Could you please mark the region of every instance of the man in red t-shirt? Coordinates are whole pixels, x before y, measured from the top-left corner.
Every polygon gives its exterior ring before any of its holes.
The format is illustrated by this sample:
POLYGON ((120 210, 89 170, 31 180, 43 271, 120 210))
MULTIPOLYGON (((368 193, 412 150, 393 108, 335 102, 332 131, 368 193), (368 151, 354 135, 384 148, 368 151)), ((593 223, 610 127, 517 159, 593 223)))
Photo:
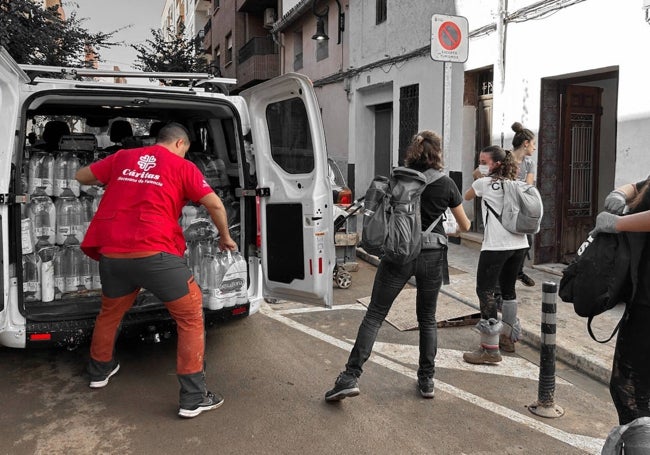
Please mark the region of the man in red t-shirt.
POLYGON ((90 257, 100 262, 100 276, 102 284, 102 306, 96 321, 91 344, 89 366, 91 388, 103 388, 120 367, 113 354, 118 327, 124 315, 132 306, 141 288, 146 288, 164 303, 177 325, 177 372, 180 385, 180 403, 179 416, 189 418, 218 407, 224 402, 222 397, 207 390, 204 373, 204 326, 201 291, 183 257, 186 245, 178 220, 183 206, 189 201, 198 202, 205 206, 220 234, 219 247, 223 250, 237 250, 237 245, 229 234, 225 207, 220 199, 205 181, 199 169, 185 158, 190 142, 187 130, 179 123, 170 123, 159 131, 156 145, 119 151, 78 171, 75 178, 84 185, 105 185, 105 192, 81 245, 82 250, 90 257))

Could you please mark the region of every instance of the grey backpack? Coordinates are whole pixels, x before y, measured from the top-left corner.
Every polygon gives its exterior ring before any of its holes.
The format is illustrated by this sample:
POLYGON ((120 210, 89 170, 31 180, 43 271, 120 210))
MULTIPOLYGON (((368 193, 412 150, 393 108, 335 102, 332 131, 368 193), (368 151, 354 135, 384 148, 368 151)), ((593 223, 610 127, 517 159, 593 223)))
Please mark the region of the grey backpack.
MULTIPOLYGON (((390 179, 379 176, 374 179, 366 193, 364 201, 365 212, 362 235, 361 247, 368 252, 398 264, 404 264, 413 260, 418 256, 423 246, 423 235, 420 214, 420 197, 426 186, 442 177, 443 173, 432 168, 423 173, 407 167, 399 167, 394 169, 390 179)), ((431 232, 441 217, 439 217, 427 230, 427 247, 432 248, 444 241, 438 235, 431 232)))
POLYGON ((505 179, 501 181, 504 194, 503 210, 501 214, 497 214, 495 210, 484 200, 486 206, 503 226, 507 231, 518 234, 535 234, 539 232, 543 215, 543 204, 541 196, 538 190, 532 185, 519 181, 505 179))

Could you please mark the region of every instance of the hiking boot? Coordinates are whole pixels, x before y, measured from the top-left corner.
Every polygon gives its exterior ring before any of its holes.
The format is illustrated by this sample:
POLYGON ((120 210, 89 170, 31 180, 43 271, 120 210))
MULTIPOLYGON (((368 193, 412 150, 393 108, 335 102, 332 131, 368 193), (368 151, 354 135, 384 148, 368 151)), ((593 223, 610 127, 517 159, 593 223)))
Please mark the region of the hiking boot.
POLYGON ((476 364, 495 364, 502 361, 502 357, 498 349, 490 350, 481 347, 476 350, 472 352, 468 352, 463 354, 463 358, 467 363, 476 364))
POLYGON ((535 286, 535 281, 530 277, 526 274, 522 272, 522 273, 518 275, 518 280, 522 282, 524 285, 530 287, 535 286))
POLYGON ((502 334, 501 334, 499 338, 499 349, 502 351, 511 353, 515 352, 515 342, 513 342, 509 336, 502 334))
POLYGON ((418 388, 420 393, 422 397, 430 399, 434 397, 434 382, 432 378, 418 378, 418 388))
POLYGON ((208 391, 204 397, 202 402, 194 406, 187 408, 180 408, 178 414, 180 417, 187 418, 192 418, 198 416, 200 413, 218 408, 224 403, 223 397, 219 395, 208 391))
POLYGON ((335 386, 325 394, 325 400, 331 402, 342 400, 347 397, 353 397, 359 395, 360 391, 358 387, 357 378, 353 375, 344 371, 340 373, 335 382, 335 386))
POLYGON ((100 376, 95 376, 91 375, 90 379, 89 388, 101 388, 105 387, 108 383, 110 378, 114 375, 119 371, 120 367, 119 363, 116 362, 114 367, 107 374, 100 376))

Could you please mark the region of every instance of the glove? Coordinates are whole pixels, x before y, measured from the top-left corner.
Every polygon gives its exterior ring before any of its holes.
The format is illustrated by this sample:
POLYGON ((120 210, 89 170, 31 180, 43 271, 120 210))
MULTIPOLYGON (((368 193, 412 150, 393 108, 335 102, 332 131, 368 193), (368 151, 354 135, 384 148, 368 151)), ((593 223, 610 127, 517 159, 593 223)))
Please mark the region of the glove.
POLYGON ((622 214, 625 207, 627 203, 626 196, 622 191, 618 190, 614 190, 609 193, 604 202, 604 207, 607 212, 618 215, 622 214))
POLYGON ((593 230, 588 234, 593 237, 600 233, 616 233, 618 232, 615 226, 617 222, 621 217, 617 215, 611 213, 605 212, 601 212, 597 217, 596 224, 593 230))

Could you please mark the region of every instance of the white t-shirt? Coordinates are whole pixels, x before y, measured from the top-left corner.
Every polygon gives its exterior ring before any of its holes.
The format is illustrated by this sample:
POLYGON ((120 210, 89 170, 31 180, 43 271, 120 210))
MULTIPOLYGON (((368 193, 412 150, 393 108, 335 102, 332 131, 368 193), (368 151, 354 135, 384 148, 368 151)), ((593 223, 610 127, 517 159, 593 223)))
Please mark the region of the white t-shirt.
POLYGON ((473 181, 472 186, 477 196, 482 198, 482 202, 483 222, 485 227, 483 241, 481 250, 504 251, 526 248, 529 246, 527 238, 525 234, 515 234, 506 230, 495 216, 486 206, 486 201, 497 214, 501 214, 503 207, 504 192, 502 188, 501 180, 490 177, 483 177, 473 181))
POLYGON ((517 178, 517 180, 526 181, 527 175, 531 173, 534 174, 534 162, 530 156, 524 156, 521 163, 520 162, 517 178))

